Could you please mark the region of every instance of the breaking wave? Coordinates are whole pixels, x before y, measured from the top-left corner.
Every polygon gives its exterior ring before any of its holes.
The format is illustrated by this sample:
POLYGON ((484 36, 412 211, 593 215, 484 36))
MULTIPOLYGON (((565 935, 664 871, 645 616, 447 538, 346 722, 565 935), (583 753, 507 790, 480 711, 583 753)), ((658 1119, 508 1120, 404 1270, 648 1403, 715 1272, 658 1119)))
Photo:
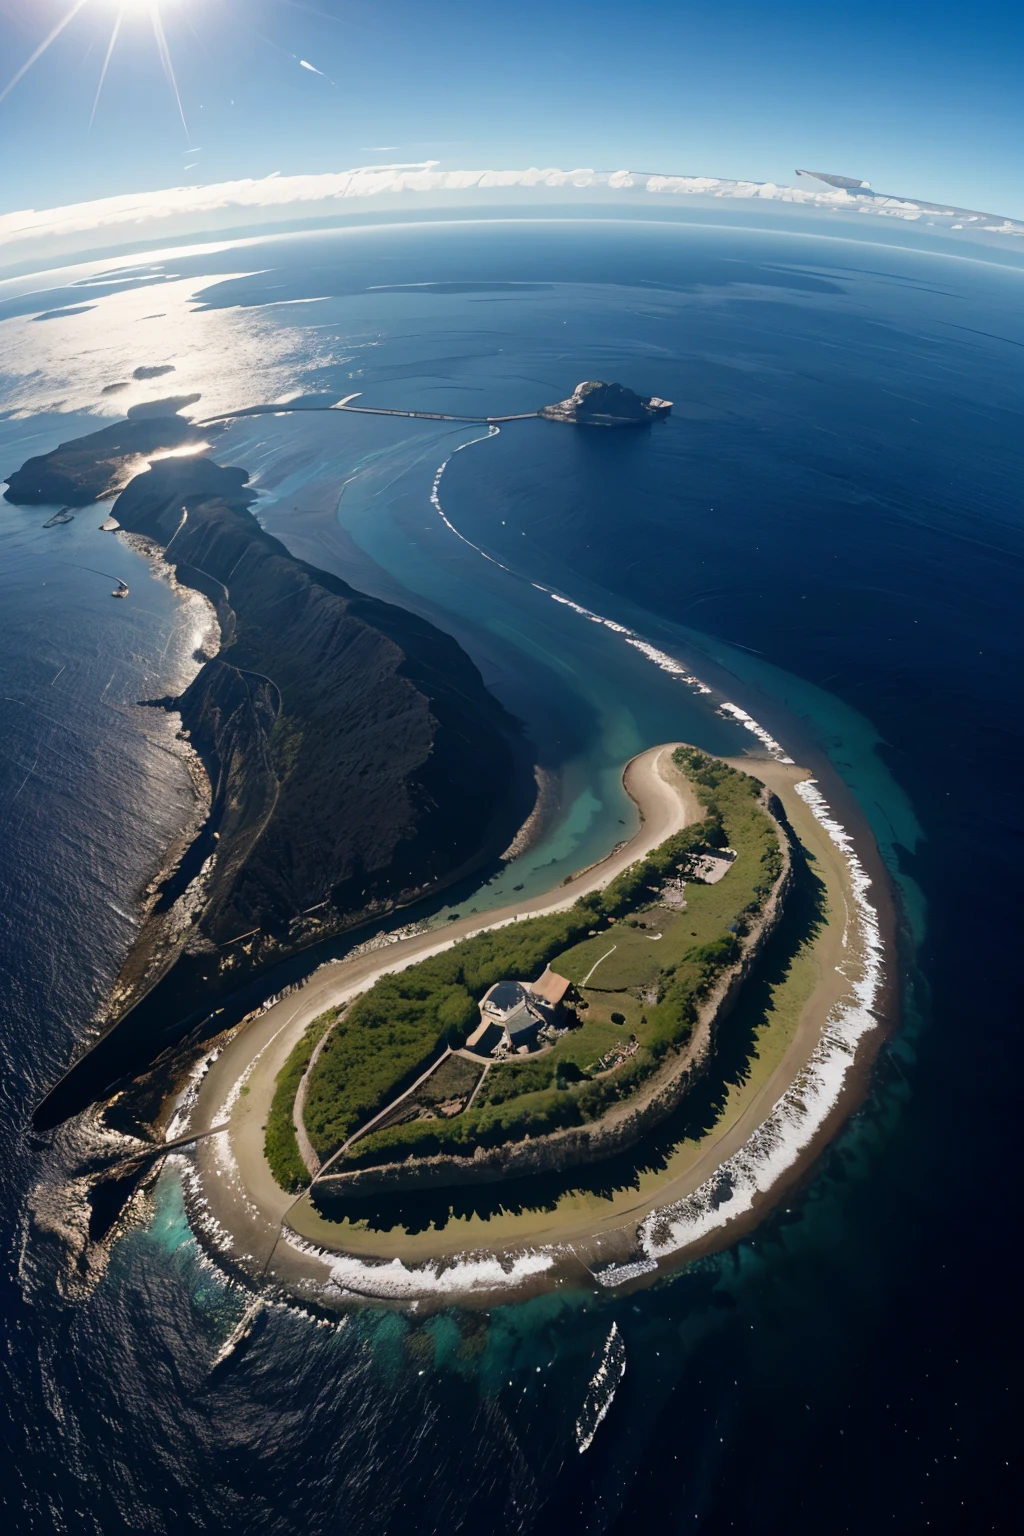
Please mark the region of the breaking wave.
MULTIPOLYGON (((693 1193, 677 1203, 652 1213, 640 1226, 641 1247, 655 1260, 685 1247, 750 1210, 757 1195, 766 1193, 807 1149, 837 1103, 861 1040, 878 1025, 874 1010, 883 974, 883 949, 877 913, 867 896, 871 881, 854 849, 850 834, 837 822, 814 779, 796 784, 796 791, 843 855, 849 872, 854 902, 852 920, 859 954, 852 963, 859 974, 849 977, 851 996, 833 1006, 811 1060, 745 1144, 693 1193)), ((844 947, 851 949, 849 928, 844 937, 844 947)))
POLYGON ((343 1296, 369 1297, 380 1300, 414 1300, 447 1294, 463 1295, 519 1286, 550 1269, 555 1262, 553 1252, 534 1250, 515 1256, 505 1265, 495 1256, 458 1257, 449 1264, 434 1262, 422 1267, 409 1268, 398 1258, 386 1263, 370 1263, 351 1255, 343 1255, 324 1250, 285 1229, 282 1235, 288 1246, 321 1262, 331 1274, 328 1289, 334 1289, 343 1296))

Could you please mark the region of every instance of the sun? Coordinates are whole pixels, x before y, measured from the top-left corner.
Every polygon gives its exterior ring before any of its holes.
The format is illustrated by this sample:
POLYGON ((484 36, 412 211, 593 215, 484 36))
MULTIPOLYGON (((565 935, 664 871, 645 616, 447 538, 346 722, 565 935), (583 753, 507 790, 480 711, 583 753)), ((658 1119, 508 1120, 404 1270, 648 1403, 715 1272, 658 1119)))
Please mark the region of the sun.
MULTIPOLYGON (((89 123, 90 129, 100 103, 111 62, 123 32, 132 28, 136 33, 150 31, 187 140, 189 132, 163 18, 180 17, 198 39, 189 11, 193 11, 197 20, 215 11, 236 26, 244 27, 263 43, 303 72, 319 77, 329 89, 338 89, 331 76, 254 26, 250 16, 235 9, 234 0, 205 0, 198 6, 191 0, 64 0, 67 7, 9 81, 0 88, 0 103, 9 95, 64 32, 81 16, 83 25, 93 25, 95 45, 95 23, 101 27, 98 40, 103 53, 89 123)), ((288 10, 305 10, 334 22, 339 19, 302 0, 276 0, 288 10)), ((39 0, 0 0, 0 8, 34 7, 39 0)))
POLYGON ((10 93, 77 16, 85 10, 113 12, 112 28, 104 57, 90 119, 90 127, 97 110, 110 63, 121 28, 127 17, 139 15, 148 17, 163 70, 173 94, 186 136, 188 128, 163 23, 162 6, 165 0, 75 0, 0 92, 0 103, 10 93))

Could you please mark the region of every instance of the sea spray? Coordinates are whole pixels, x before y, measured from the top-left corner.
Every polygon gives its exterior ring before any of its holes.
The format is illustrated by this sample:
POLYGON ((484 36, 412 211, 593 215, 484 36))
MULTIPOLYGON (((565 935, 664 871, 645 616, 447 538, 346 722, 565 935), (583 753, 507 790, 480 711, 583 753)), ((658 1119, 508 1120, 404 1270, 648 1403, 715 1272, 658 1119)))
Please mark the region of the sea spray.
POLYGON ((770 1190, 811 1143, 839 1099, 861 1040, 878 1025, 873 1011, 883 975, 883 950, 877 912, 866 897, 871 883, 847 832, 835 819, 815 780, 799 782, 795 790, 845 857, 854 900, 854 921, 860 952, 859 975, 850 979, 850 996, 833 1006, 808 1064, 737 1153, 722 1163, 708 1180, 683 1200, 651 1213, 640 1227, 641 1246, 655 1260, 685 1247, 750 1210, 756 1196, 770 1190))
POLYGON ((317 1259, 329 1269, 332 1287, 341 1295, 387 1300, 411 1300, 448 1294, 456 1296, 521 1286, 554 1267, 554 1250, 533 1249, 502 1260, 496 1255, 458 1255, 447 1265, 436 1261, 410 1269, 398 1258, 385 1262, 367 1262, 353 1255, 337 1254, 320 1248, 287 1229, 281 1234, 286 1244, 299 1252, 317 1259))

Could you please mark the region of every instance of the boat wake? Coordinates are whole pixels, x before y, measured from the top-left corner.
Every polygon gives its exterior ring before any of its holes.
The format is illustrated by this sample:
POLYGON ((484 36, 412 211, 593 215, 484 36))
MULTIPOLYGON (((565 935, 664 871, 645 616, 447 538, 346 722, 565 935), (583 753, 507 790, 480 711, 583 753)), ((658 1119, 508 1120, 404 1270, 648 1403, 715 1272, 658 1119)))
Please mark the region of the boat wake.
POLYGON ((262 1297, 257 1296, 250 1300, 238 1322, 218 1350, 211 1363, 210 1370, 211 1375, 220 1370, 238 1353, 245 1348, 265 1313, 265 1304, 262 1297))

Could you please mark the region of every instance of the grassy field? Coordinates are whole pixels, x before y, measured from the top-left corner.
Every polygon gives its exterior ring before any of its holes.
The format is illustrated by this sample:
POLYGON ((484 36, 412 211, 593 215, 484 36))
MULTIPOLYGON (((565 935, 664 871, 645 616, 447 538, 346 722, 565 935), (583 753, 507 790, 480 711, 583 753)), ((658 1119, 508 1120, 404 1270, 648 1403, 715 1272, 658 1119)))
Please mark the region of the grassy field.
MULTIPOLYGON (((775 826, 759 805, 759 782, 721 763, 685 749, 676 759, 691 779, 707 813, 698 835, 713 846, 729 845, 738 853, 733 866, 717 885, 686 884, 686 909, 675 912, 658 904, 663 879, 685 865, 685 847, 677 838, 625 873, 600 896, 587 898, 573 909, 587 929, 551 957, 552 967, 578 984, 588 977, 578 1024, 547 1051, 493 1066, 471 1110, 446 1122, 420 1120, 375 1131, 355 1144, 344 1160, 350 1166, 441 1151, 467 1155, 478 1145, 492 1145, 592 1119, 637 1089, 669 1051, 681 1049, 689 1039, 699 1003, 721 971, 739 956, 739 940, 762 905, 782 866, 775 826), (621 1058, 611 1064, 609 1054, 618 1046, 621 1058)), ((505 972, 529 980, 536 972, 505 972)))
MULTIPOLYGON (((603 993, 650 986, 671 958, 678 959, 698 936, 689 920, 688 912, 677 913, 663 907, 655 907, 641 912, 638 918, 621 920, 606 926, 593 938, 588 938, 558 957, 558 971, 579 986, 589 976, 588 986, 603 993)), ((688 886, 688 894, 697 888, 688 886)))
POLYGON ((304 1122, 313 1145, 322 1160, 331 1155, 357 1130, 418 1078, 447 1046, 462 1046, 479 1019, 477 1001, 491 984, 505 976, 537 977, 549 960, 584 933, 592 921, 591 913, 575 907, 568 912, 536 918, 466 939, 447 951, 400 972, 387 975, 356 1000, 331 1033, 310 1075, 304 1122))

